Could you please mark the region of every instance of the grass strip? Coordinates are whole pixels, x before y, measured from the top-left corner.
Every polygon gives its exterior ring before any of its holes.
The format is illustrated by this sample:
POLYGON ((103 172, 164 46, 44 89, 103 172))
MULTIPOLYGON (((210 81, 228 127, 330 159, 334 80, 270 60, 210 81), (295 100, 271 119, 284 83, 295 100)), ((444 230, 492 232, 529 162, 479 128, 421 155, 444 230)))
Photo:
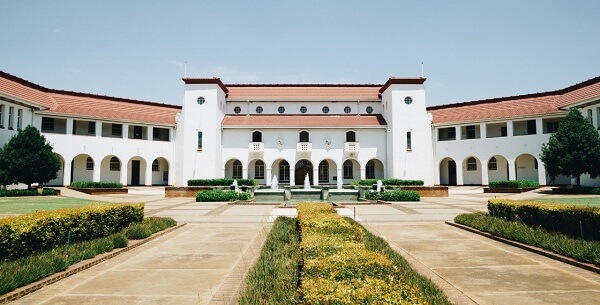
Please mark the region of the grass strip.
POLYGON ((470 214, 461 214, 455 217, 454 222, 472 227, 492 234, 498 236, 540 248, 584 262, 592 263, 600 267, 600 242, 594 241, 586 241, 570 237, 562 234, 549 232, 539 227, 535 228, 518 221, 510 221, 495 217, 491 217, 488 213, 479 212, 470 214))
POLYGON ((250 270, 246 278, 246 288, 241 295, 239 299, 239 304, 246 304, 250 305, 259 304, 269 305, 274 304, 296 304, 299 300, 299 294, 297 290, 299 278, 299 265, 301 261, 300 242, 297 219, 285 217, 278 217, 275 221, 267 237, 256 265, 250 270))
POLYGON ((7 293, 13 290, 58 272, 66 270, 71 265, 117 248, 122 248, 127 246, 128 242, 127 233, 131 226, 140 227, 145 232, 147 237, 154 233, 161 231, 176 224, 175 220, 168 218, 149 217, 144 219, 142 223, 135 223, 119 232, 106 237, 75 243, 69 246, 65 245, 56 247, 49 251, 41 253, 34 254, 11 261, 7 260, 0 262, 0 295, 7 293))

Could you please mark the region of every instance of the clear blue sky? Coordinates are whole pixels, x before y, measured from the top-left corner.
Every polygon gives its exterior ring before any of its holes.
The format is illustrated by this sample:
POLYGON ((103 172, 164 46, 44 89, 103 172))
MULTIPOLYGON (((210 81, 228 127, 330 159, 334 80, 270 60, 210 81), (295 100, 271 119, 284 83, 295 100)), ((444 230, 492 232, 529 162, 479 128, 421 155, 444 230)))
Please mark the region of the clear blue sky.
POLYGON ((190 77, 219 77, 226 83, 383 83, 391 76, 419 77, 424 61, 428 106, 559 89, 600 75, 600 1, 542 1, 538 0, 468 1, 223 1, 61 1, 0 0, 0 69, 46 87, 175 104, 182 104, 184 61, 190 77))

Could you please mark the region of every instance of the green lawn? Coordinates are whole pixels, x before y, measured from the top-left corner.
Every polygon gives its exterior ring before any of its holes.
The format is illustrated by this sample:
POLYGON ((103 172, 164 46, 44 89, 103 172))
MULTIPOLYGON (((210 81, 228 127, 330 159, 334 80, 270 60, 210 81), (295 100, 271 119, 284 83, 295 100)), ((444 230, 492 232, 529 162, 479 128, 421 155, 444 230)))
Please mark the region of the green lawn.
POLYGON ((536 199, 535 201, 549 202, 554 203, 558 203, 578 205, 587 205, 596 207, 600 207, 600 196, 596 197, 581 197, 559 198, 550 198, 536 199))
POLYGON ((0 197, 0 214, 22 214, 42 210, 47 210, 76 207, 87 205, 94 202, 89 200, 72 198, 68 198, 56 196, 39 196, 37 197, 0 197))

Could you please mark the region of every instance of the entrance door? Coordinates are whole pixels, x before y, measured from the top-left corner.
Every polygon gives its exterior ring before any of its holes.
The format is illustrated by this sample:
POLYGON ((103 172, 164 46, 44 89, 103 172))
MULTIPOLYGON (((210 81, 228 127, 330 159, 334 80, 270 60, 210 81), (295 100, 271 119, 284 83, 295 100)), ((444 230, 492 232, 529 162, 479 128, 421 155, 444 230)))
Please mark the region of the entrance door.
POLYGON ((132 160, 132 164, 131 181, 131 185, 140 185, 140 161, 138 160, 132 160))
POLYGON ((308 173, 310 184, 311 185, 313 185, 313 166, 311 162, 307 160, 301 160, 296 164, 295 171, 295 184, 298 185, 303 185, 306 176, 308 173))
POLYGON ((456 164, 454 160, 450 160, 449 162, 448 160, 448 172, 449 178, 448 176, 449 185, 455 185, 457 184, 456 171, 456 164))

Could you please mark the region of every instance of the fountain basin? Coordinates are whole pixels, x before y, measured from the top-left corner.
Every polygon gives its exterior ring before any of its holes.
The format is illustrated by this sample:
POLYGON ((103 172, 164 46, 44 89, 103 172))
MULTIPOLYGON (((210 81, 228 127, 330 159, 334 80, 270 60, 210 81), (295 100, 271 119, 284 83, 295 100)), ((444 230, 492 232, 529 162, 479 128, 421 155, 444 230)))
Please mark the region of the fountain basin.
POLYGON ((285 190, 281 189, 259 189, 254 191, 254 200, 257 202, 281 202, 285 201, 285 190))
POLYGON ((290 191, 291 199, 298 200, 305 200, 310 201, 321 200, 325 200, 322 195, 323 190, 319 189, 295 189, 291 188, 290 191))
POLYGON ((359 198, 359 191, 354 189, 331 189, 327 191, 329 192, 327 200, 340 202, 341 201, 357 201, 359 198))

